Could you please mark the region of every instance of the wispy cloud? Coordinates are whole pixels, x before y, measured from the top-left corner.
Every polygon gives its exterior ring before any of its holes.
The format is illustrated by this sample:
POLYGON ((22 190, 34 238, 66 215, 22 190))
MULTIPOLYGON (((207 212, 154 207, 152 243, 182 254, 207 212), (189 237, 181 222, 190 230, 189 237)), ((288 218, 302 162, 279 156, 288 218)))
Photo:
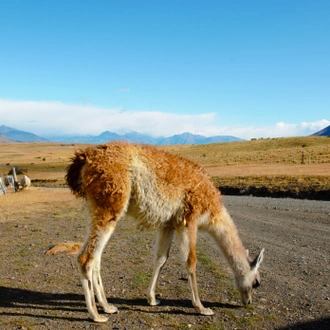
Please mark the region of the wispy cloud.
POLYGON ((231 135, 246 139, 264 137, 274 137, 308 135, 320 130, 329 125, 330 121, 323 119, 315 122, 292 124, 278 122, 273 126, 237 127, 233 126, 227 127, 213 124, 217 121, 216 113, 208 113, 192 115, 177 114, 153 111, 135 111, 112 108, 102 108, 90 105, 77 105, 58 102, 15 101, 0 99, 0 124, 31 132, 44 137, 59 135, 97 135, 107 130, 114 132, 123 132, 132 130, 156 136, 169 136, 186 132, 208 136, 219 135, 231 135))
POLYGON ((121 88, 116 90, 118 91, 116 92, 125 93, 129 93, 130 92, 130 88, 121 88))

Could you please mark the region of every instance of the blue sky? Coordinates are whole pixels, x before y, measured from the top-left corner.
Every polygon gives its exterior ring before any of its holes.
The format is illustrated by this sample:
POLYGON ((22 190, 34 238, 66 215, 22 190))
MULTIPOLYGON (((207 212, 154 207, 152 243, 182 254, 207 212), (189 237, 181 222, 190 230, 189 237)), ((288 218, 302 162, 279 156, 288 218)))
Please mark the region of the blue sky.
POLYGON ((120 133, 131 130, 158 136, 168 136, 185 132, 207 135, 234 135, 242 138, 305 135, 313 133, 330 124, 330 1, 280 0, 201 1, 189 0, 137 0, 133 1, 45 0, 0 1, 0 124, 28 131, 46 137, 58 134, 99 134, 106 130, 120 133))

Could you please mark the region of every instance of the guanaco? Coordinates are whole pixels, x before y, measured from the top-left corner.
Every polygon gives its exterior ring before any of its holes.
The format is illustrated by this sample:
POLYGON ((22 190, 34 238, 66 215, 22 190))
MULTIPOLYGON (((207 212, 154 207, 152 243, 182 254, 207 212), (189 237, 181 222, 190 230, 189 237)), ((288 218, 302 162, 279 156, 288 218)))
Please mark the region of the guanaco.
POLYGON ((97 322, 106 322, 109 318, 99 314, 96 305, 95 296, 106 314, 119 312, 115 306, 107 302, 100 273, 102 252, 115 229, 117 222, 125 217, 135 218, 139 227, 157 229, 157 234, 155 259, 151 282, 147 291, 147 298, 150 305, 157 305, 161 302, 156 297, 156 285, 161 270, 168 258, 175 231, 179 240, 188 275, 188 281, 192 296, 192 304, 202 315, 213 315, 213 311, 203 306, 199 297, 196 276, 196 245, 198 229, 208 232, 215 241, 233 272, 235 284, 239 291, 243 305, 251 303, 255 288, 260 284, 259 266, 263 260, 264 248, 254 260, 251 260, 239 237, 237 229, 223 203, 220 191, 214 185, 204 170, 193 162, 151 146, 118 142, 107 143, 76 152, 66 174, 66 180, 73 194, 86 200, 90 215, 89 228, 84 243, 60 243, 50 249, 49 254, 71 249, 71 253, 78 253, 77 259, 87 307, 91 318, 97 322))

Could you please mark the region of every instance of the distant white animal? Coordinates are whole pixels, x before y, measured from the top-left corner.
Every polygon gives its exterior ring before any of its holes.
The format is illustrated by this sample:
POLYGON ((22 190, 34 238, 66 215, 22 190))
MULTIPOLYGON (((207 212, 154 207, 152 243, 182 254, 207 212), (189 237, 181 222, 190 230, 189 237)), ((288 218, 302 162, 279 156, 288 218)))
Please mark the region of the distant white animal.
POLYGON ((12 190, 14 187, 14 177, 11 175, 7 175, 4 179, 4 183, 7 188, 10 187, 12 190))
POLYGON ((31 180, 30 179, 27 175, 23 175, 20 181, 20 183, 23 189, 27 189, 31 184, 31 180))
POLYGON ((6 191, 4 185, 3 185, 1 177, 0 178, 0 196, 2 194, 6 194, 6 191))

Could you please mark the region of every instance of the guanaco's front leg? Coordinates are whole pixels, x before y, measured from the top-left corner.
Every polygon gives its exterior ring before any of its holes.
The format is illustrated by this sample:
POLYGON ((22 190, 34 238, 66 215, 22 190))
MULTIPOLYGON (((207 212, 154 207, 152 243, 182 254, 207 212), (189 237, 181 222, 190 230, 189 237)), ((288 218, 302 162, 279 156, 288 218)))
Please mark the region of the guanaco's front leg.
POLYGON ((187 223, 187 227, 180 231, 181 241, 181 247, 186 265, 187 270, 188 274, 188 281, 192 296, 192 303, 194 307, 198 310, 200 314, 205 315, 214 315, 214 312, 209 308, 205 308, 201 302, 199 297, 198 290, 196 275, 196 269, 197 259, 196 254, 197 232, 197 225, 191 221, 187 223))

